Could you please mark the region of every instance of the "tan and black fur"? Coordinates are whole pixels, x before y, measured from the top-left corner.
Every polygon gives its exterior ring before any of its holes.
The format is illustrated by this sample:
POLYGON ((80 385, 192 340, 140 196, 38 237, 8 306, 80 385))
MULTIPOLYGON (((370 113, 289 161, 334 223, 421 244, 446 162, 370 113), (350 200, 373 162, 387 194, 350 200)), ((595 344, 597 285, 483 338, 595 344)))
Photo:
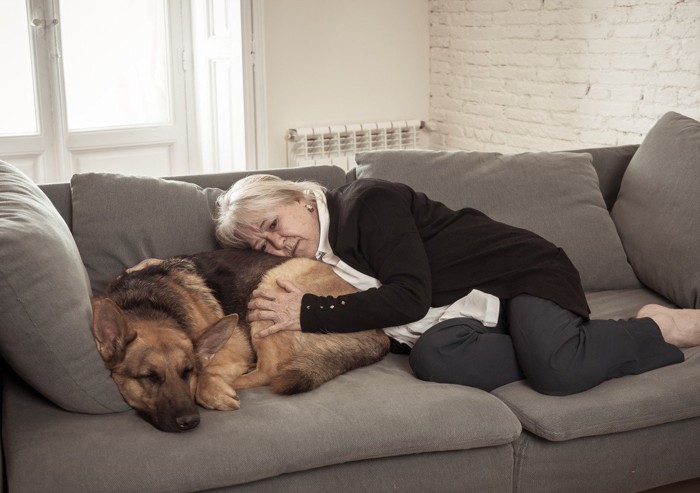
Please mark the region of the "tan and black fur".
POLYGON ((195 402, 208 409, 235 410, 241 406, 236 390, 268 385, 277 393, 290 394, 308 391, 347 371, 376 362, 388 352, 390 342, 382 331, 366 331, 347 334, 317 334, 285 331, 263 338, 254 338, 254 334, 269 326, 269 322, 246 322, 247 304, 252 291, 259 286, 279 290, 276 279, 291 279, 306 292, 329 296, 353 293, 355 289, 335 275, 327 264, 308 259, 287 259, 249 250, 228 249, 169 259, 159 265, 119 276, 108 287, 106 297, 93 300, 93 332, 99 352, 125 400, 158 428, 165 431, 185 431, 199 425, 199 415, 195 402))

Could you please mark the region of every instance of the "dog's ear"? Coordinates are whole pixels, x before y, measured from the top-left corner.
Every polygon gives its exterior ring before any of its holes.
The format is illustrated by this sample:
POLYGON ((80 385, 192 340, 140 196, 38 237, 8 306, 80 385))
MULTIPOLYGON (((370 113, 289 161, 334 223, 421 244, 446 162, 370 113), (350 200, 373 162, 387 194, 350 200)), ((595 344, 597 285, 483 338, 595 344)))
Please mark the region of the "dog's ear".
POLYGON ((93 318, 92 329, 97 348, 107 367, 111 369, 124 359, 125 349, 128 345, 136 336, 135 332, 130 328, 122 311, 112 300, 106 298, 93 301, 93 318))
POLYGON ((195 355, 202 368, 207 366, 214 356, 229 339, 237 326, 238 322, 238 315, 232 314, 222 318, 218 321, 210 326, 200 335, 195 344, 195 355))

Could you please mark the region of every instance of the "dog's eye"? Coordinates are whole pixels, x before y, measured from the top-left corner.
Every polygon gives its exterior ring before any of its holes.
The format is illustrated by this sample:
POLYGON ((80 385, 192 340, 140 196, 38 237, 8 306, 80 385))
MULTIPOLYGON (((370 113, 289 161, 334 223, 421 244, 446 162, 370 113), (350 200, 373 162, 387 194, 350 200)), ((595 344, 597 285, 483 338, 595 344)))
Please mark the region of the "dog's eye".
POLYGON ((161 377, 157 373, 153 371, 149 371, 148 373, 141 375, 137 377, 139 380, 146 380, 153 384, 160 384, 162 381, 161 377))
POLYGON ((193 370, 191 367, 187 367, 182 371, 180 376, 181 376, 182 379, 185 380, 189 379, 191 375, 193 370))

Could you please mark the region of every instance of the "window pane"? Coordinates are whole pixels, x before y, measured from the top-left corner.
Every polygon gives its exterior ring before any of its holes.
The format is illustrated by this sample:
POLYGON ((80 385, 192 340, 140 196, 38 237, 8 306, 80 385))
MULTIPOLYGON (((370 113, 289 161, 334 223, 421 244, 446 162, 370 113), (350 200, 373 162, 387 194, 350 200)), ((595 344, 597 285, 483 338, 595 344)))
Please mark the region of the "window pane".
POLYGON ((170 123, 170 100, 166 18, 164 0, 60 0, 62 48, 68 124, 69 130, 82 130, 170 123))
POLYGON ((0 109, 0 135, 21 135, 36 134, 38 130, 36 114, 35 93, 35 87, 32 66, 32 60, 28 19, 25 0, 1 0, 0 5, 0 109))

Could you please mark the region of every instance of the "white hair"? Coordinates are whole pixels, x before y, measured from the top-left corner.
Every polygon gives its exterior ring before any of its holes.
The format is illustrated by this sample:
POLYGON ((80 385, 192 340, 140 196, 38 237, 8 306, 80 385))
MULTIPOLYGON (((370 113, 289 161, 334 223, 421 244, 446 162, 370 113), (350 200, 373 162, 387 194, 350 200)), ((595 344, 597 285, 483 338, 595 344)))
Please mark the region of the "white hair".
POLYGON ((216 227, 216 238, 223 247, 244 248, 251 248, 245 236, 245 231, 256 230, 259 224, 266 220, 270 220, 271 209, 278 206, 288 204, 300 199, 316 203, 315 192, 325 193, 326 188, 319 184, 311 181, 301 181, 297 182, 285 180, 273 175, 263 174, 255 174, 242 179, 233 184, 218 200, 218 215, 216 227))

